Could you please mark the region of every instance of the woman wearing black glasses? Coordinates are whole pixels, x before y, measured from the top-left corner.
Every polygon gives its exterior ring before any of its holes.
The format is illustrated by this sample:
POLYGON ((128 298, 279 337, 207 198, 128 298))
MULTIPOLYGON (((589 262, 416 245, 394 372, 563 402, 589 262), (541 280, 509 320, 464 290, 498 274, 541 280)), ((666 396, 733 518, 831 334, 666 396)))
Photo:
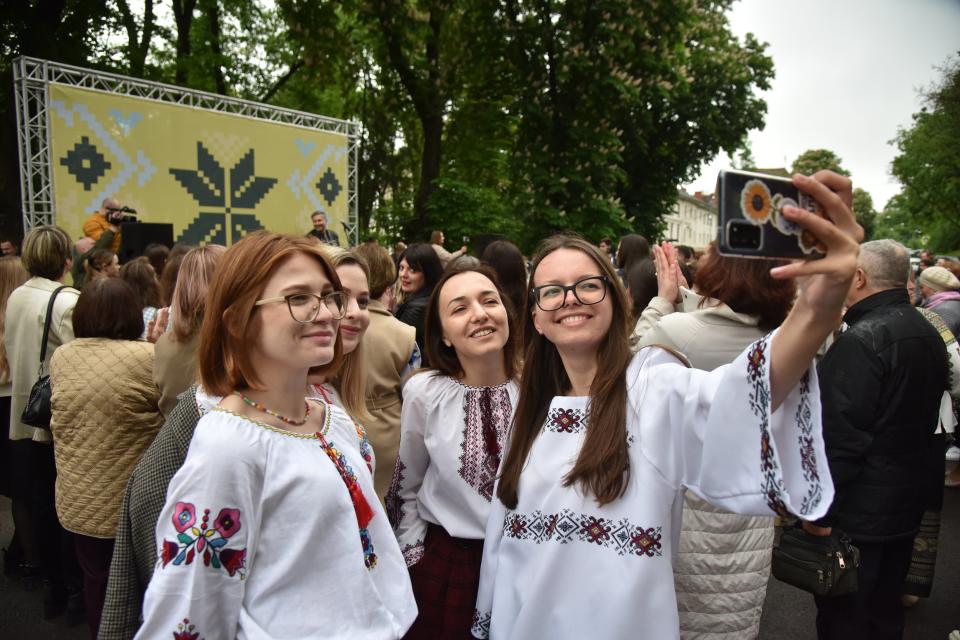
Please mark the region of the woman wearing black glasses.
MULTIPOLYGON (((688 369, 672 351, 654 347, 631 354, 629 315, 622 286, 610 264, 592 245, 578 238, 559 236, 545 242, 533 263, 524 337, 524 365, 517 408, 487 527, 473 636, 496 639, 597 637, 606 638, 678 638, 679 632, 671 563, 684 487, 730 512, 764 514, 791 511, 808 520, 823 516, 833 497, 833 487, 823 449, 816 375, 810 364, 823 339, 839 324, 842 305, 854 272, 861 230, 850 212, 850 181, 825 172, 815 179, 798 177, 795 184, 822 203, 833 223, 792 207, 784 213, 828 244, 827 258, 774 269, 774 278, 810 276, 790 316, 776 333, 755 342, 734 363, 710 372, 688 369)), ((658 277, 676 280, 679 267, 675 262, 658 277)))
POLYGON ((309 240, 260 232, 249 235, 224 253, 211 286, 199 343, 200 383, 208 394, 224 397, 218 406, 199 420, 183 465, 171 481, 156 530, 158 562, 144 600, 144 621, 137 638, 184 637, 229 638, 400 638, 417 614, 403 558, 377 498, 354 422, 339 408, 316 398, 305 398, 310 369, 337 367, 343 350, 338 330, 348 304, 338 276, 320 248, 309 240))

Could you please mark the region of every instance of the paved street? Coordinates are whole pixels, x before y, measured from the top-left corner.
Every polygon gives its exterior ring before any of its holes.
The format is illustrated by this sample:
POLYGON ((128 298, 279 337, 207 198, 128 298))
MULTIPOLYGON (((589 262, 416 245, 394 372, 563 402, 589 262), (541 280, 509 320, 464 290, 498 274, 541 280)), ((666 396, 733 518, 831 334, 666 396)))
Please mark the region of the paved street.
MULTIPOLYGON (((960 629, 960 490, 954 489, 946 492, 935 586, 931 599, 922 601, 908 613, 906 640, 945 640, 950 629, 960 629)), ((66 628, 63 618, 47 622, 41 619, 41 591, 24 592, 18 583, 12 582, 0 575, 0 637, 4 640, 81 640, 88 637, 86 625, 66 628)), ((814 622, 815 611, 812 596, 775 580, 770 580, 761 628, 761 640, 807 640, 815 637, 814 622)), ((0 499, 0 545, 4 546, 8 544, 12 530, 9 499, 0 499)))

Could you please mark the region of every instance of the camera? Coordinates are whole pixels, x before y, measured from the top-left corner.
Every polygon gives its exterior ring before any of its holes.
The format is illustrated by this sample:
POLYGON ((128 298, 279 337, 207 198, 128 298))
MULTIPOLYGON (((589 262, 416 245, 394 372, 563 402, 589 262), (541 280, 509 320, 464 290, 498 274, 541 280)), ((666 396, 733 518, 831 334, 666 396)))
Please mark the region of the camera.
POLYGON ((106 210, 108 222, 117 223, 135 221, 137 220, 136 216, 137 212, 136 210, 127 206, 123 206, 118 208, 114 207, 108 207, 106 210))

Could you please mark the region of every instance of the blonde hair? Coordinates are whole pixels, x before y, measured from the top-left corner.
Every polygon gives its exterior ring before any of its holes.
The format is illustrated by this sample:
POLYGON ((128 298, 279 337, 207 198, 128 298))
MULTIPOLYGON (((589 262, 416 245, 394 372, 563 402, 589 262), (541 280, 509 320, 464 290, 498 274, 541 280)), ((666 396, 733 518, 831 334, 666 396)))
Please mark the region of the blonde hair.
POLYGON ((67 263, 72 257, 72 243, 67 233, 60 227, 54 225, 38 226, 31 230, 26 237, 23 244, 21 257, 23 266, 31 276, 41 277, 51 280, 59 280, 67 270, 67 263))
POLYGON ((209 285, 212 280, 218 262, 226 251, 226 246, 210 244, 189 250, 181 260, 171 301, 172 337, 176 342, 186 342, 198 332, 202 324, 209 285))
MULTIPOLYGON (((0 383, 10 382, 10 371, 4 342, 6 306, 11 293, 29 279, 29 275, 23 265, 19 256, 5 256, 0 259, 0 383)), ((1 434, 4 438, 7 434, 1 434)))
MULTIPOLYGON (((353 418, 362 423, 372 420, 365 403, 366 385, 365 359, 363 354, 364 348, 362 339, 354 351, 344 356, 340 367, 336 370, 332 371, 328 379, 337 391, 347 411, 353 418)), ((353 265, 358 266, 363 272, 369 283, 370 273, 366 261, 359 255, 353 251, 330 245, 324 245, 320 248, 329 258, 335 270, 342 266, 353 265)))

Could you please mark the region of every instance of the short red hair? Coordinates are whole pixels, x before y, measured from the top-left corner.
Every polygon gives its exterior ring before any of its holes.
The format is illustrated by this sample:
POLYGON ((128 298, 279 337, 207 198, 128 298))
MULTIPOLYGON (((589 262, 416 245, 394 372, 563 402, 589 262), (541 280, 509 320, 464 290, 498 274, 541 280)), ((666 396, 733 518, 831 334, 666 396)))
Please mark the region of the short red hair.
MULTIPOLYGON (((255 303, 260 297, 267 282, 282 263, 299 252, 315 259, 337 291, 342 291, 341 283, 334 269, 319 245, 306 238, 259 231, 248 235, 227 250, 220 259, 208 292, 205 311, 201 327, 198 353, 200 382, 206 392, 219 396, 225 396, 237 389, 251 388, 263 390, 263 384, 258 378, 249 357, 251 338, 251 324, 256 310, 255 303)), ((332 361, 312 373, 322 374, 336 370, 340 366, 342 347, 339 331, 335 343, 335 354, 332 361)))
MULTIPOLYGON (((786 263, 782 261, 721 256, 712 245, 699 262, 694 275, 694 286, 699 295, 721 301, 735 312, 758 317, 758 326, 764 330, 770 330, 780 325, 788 314, 796 295, 795 280, 776 280, 770 274, 770 269, 786 263)), ((710 304, 707 299, 701 304, 710 304)))

